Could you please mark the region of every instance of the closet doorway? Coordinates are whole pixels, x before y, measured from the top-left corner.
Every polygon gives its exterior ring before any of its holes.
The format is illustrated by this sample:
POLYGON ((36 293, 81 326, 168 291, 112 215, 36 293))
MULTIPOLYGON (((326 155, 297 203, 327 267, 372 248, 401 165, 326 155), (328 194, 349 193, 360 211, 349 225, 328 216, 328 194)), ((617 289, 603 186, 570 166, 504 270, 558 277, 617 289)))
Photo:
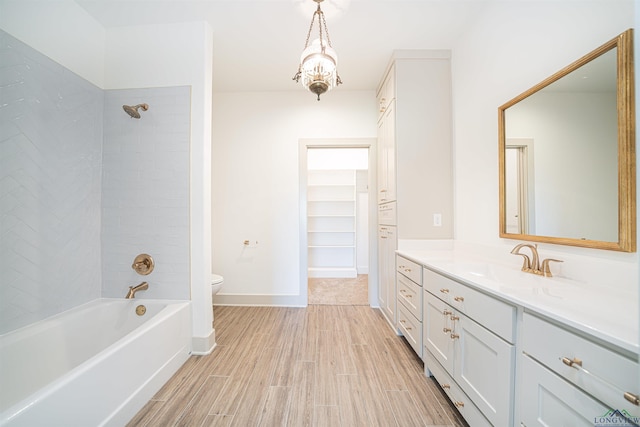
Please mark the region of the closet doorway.
POLYGON ((336 145, 334 141, 325 141, 328 145, 306 145, 306 158, 304 198, 306 226, 305 234, 306 242, 304 249, 307 259, 305 271, 307 288, 308 304, 347 305, 370 305, 369 273, 372 269, 370 263, 370 204, 369 189, 371 185, 370 166, 371 162, 369 144, 336 145))

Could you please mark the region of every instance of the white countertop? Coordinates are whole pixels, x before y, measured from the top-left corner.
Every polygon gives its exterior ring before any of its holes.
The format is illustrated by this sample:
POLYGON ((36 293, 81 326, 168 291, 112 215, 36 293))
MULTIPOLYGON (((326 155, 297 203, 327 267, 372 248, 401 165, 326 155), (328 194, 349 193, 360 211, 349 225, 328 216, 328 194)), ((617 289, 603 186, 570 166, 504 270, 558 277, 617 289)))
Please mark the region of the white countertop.
POLYGON ((639 332, 638 299, 614 292, 606 292, 602 290, 606 288, 559 277, 543 277, 521 271, 521 259, 514 259, 512 264, 506 265, 485 260, 480 257, 472 257, 468 253, 460 254, 453 250, 408 250, 396 251, 401 255, 444 275, 477 289, 574 328, 627 351, 638 354, 640 349, 639 342, 639 332))

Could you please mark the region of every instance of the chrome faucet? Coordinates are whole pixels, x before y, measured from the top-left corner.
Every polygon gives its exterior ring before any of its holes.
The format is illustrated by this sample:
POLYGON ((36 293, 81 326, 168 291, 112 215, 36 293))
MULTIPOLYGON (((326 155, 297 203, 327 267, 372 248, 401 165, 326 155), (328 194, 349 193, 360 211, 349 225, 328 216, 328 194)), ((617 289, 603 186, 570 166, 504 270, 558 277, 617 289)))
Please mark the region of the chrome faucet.
POLYGON ((562 262, 564 261, 549 258, 542 261, 540 265, 538 250, 537 252, 537 245, 534 245, 525 243, 521 243, 512 249, 511 254, 521 255, 524 259, 522 269, 522 271, 546 277, 553 277, 549 266, 550 262, 562 262), (531 251, 532 255, 531 259, 525 254, 519 252, 522 247, 528 247, 531 251))
POLYGON ((143 282, 136 286, 130 286, 127 294, 125 298, 128 299, 132 299, 134 298, 137 291, 144 290, 148 290, 149 286, 147 282, 143 282))

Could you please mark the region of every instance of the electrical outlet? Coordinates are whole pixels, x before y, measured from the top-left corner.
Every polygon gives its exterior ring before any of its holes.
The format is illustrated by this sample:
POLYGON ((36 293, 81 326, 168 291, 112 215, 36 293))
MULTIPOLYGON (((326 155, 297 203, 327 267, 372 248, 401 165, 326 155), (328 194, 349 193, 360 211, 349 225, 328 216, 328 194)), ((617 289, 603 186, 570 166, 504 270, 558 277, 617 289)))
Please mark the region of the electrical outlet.
POLYGON ((442 218, 441 214, 437 213, 433 214, 433 226, 439 227, 442 226, 442 218))

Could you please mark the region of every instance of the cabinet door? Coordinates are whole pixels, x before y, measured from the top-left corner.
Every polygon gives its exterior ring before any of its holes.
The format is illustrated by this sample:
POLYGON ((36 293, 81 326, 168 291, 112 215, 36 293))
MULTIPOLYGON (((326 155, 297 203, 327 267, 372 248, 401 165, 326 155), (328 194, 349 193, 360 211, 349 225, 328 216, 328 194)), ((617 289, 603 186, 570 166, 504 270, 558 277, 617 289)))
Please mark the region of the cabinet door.
POLYGON ((378 299, 380 308, 385 312, 387 304, 387 276, 388 274, 385 269, 387 267, 386 256, 388 244, 387 228, 386 226, 378 227, 378 299))
POLYGON ((378 260, 379 282, 378 296, 380 307, 390 323, 395 327, 396 323, 396 296, 395 273, 395 252, 397 244, 395 226, 379 226, 378 243, 378 260))
POLYGON ((387 169, 386 165, 387 161, 386 142, 385 140, 386 136, 386 123, 383 116, 378 122, 377 141, 377 198, 379 205, 388 201, 386 196, 387 188, 387 169))
POLYGON ((457 311, 454 319, 454 350, 455 356, 454 379, 492 424, 498 426, 505 426, 512 425, 513 411, 514 380, 515 362, 515 347, 508 343, 457 311))
POLYGON ((453 313, 452 308, 425 290, 423 305, 424 309, 423 328, 424 333, 423 340, 425 349, 441 364, 450 375, 453 375, 453 361, 454 341, 450 338, 453 331, 450 318, 453 313))
POLYGON ((390 226, 387 229, 387 249, 385 259, 387 264, 386 269, 386 277, 385 279, 388 285, 387 288, 387 304, 386 309, 389 319, 393 325, 397 324, 396 308, 397 304, 396 271, 396 256, 395 252, 397 248, 396 227, 390 226))
POLYGON ((604 425, 605 421, 598 423, 597 418, 604 418, 610 409, 536 362, 525 354, 521 354, 519 361, 519 370, 521 377, 519 395, 519 411, 520 423, 528 427, 539 426, 575 426, 592 427, 597 424, 604 425))
POLYGON ((395 125, 395 101, 392 100, 388 106, 384 116, 384 129, 385 135, 384 139, 385 143, 386 159, 386 193, 385 197, 387 201, 391 201, 396 200, 396 145, 395 140, 396 136, 395 125))

